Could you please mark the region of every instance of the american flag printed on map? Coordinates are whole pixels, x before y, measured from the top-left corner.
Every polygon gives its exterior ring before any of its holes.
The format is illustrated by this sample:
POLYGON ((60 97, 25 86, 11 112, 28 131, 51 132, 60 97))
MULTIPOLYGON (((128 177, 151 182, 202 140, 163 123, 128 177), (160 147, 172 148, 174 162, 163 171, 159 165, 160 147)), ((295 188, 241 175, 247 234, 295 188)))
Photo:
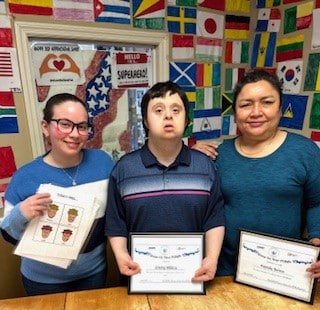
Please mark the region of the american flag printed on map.
POLYGON ((18 65, 16 49, 11 47, 0 47, 0 91, 21 91, 21 84, 18 65))
MULTIPOLYGON (((93 118, 99 114, 106 111, 110 105, 110 97, 109 97, 112 86, 111 77, 111 57, 110 52, 106 52, 104 57, 100 63, 99 70, 93 79, 88 82, 86 89, 86 100, 85 100, 88 105, 89 119, 90 117, 91 122, 93 118)), ((90 133, 89 138, 93 137, 93 133, 90 133)))

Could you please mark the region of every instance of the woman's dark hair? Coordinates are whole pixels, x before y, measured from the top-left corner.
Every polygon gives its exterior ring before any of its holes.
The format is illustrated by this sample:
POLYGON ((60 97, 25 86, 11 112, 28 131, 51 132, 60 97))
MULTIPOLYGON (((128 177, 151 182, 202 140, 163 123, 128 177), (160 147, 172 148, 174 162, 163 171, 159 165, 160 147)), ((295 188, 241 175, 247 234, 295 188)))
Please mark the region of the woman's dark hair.
POLYGON ((145 125, 145 121, 147 120, 147 115, 148 105, 151 100, 155 98, 164 97, 169 91, 169 95, 178 94, 182 101, 185 109, 186 115, 186 123, 185 130, 190 122, 189 115, 189 102, 186 94, 179 85, 175 83, 170 81, 164 82, 159 82, 152 86, 144 95, 141 102, 141 110, 144 130, 147 137, 148 137, 148 129, 145 125))
POLYGON ((282 104, 282 84, 283 84, 279 79, 277 75, 273 74, 270 73, 262 69, 254 69, 247 72, 240 82, 237 83, 234 89, 234 94, 232 106, 232 107, 235 112, 236 102, 239 94, 245 85, 252 83, 254 83, 260 81, 265 81, 269 82, 272 87, 278 92, 280 100, 280 108, 282 104))
POLYGON ((44 109, 43 110, 43 120, 50 122, 53 116, 53 111, 54 107, 63 103, 67 101, 78 102, 82 104, 82 105, 85 109, 87 112, 87 107, 86 103, 81 100, 81 99, 74 95, 69 93, 59 93, 49 98, 44 109))

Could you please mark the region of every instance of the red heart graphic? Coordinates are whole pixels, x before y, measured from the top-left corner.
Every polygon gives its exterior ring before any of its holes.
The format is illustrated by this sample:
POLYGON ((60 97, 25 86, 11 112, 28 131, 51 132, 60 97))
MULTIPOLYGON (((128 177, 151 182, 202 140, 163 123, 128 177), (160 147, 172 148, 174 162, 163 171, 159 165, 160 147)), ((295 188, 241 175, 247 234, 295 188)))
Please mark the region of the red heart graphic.
POLYGON ((60 71, 64 68, 65 64, 66 63, 62 60, 58 61, 56 60, 54 61, 53 62, 54 66, 60 71))

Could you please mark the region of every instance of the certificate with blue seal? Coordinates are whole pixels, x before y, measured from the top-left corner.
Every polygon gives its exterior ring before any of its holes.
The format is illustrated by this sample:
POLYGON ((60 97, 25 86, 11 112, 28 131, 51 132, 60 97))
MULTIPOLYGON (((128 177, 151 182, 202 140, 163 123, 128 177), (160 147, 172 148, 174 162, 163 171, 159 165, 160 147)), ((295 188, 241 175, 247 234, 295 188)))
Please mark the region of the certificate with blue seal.
POLYGON ((157 294, 205 294, 205 284, 202 282, 192 282, 195 271, 199 268, 204 257, 205 249, 205 233, 131 233, 129 238, 130 244, 130 253, 133 260, 140 265, 141 269, 140 273, 129 278, 128 294, 138 293, 157 294))
POLYGON ((240 230, 240 235, 235 276, 234 281, 265 290, 312 304, 313 302, 317 281, 310 277, 310 273, 306 271, 309 266, 318 260, 320 248, 312 245, 308 242, 247 230, 240 230))

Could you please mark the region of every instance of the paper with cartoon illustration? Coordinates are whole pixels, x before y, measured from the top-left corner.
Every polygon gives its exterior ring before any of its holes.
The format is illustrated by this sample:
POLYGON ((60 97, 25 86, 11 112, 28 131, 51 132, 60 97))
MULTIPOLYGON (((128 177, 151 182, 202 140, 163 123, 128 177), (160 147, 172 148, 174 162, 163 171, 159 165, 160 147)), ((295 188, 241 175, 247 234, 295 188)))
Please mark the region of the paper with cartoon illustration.
POLYGON ((31 221, 28 226, 20 242, 15 251, 15 254, 38 260, 64 268, 66 268, 71 262, 77 258, 94 222, 95 218, 100 217, 99 210, 100 204, 95 200, 95 196, 89 195, 80 188, 76 186, 65 188, 60 187, 49 184, 42 184, 39 188, 38 192, 49 192, 54 202, 48 206, 48 211, 42 216, 31 221))

